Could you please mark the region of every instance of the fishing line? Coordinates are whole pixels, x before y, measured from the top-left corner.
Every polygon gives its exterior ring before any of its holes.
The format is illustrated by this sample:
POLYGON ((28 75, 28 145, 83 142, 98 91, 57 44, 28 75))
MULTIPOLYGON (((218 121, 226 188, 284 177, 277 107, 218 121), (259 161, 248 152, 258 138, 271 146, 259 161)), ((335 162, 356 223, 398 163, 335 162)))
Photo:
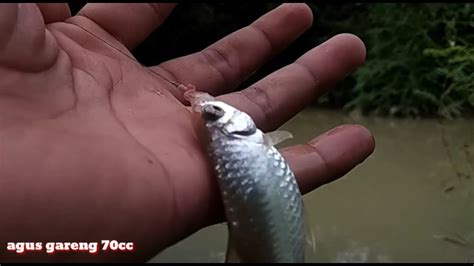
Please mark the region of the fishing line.
POLYGON ((181 88, 185 85, 175 81, 173 81, 168 79, 162 75, 145 66, 139 62, 132 56, 122 51, 118 48, 113 45, 100 37, 96 35, 92 32, 78 24, 74 24, 74 25, 83 30, 97 39, 101 41, 107 45, 120 53, 133 61, 146 69, 152 74, 160 78, 169 83, 177 88, 181 88))

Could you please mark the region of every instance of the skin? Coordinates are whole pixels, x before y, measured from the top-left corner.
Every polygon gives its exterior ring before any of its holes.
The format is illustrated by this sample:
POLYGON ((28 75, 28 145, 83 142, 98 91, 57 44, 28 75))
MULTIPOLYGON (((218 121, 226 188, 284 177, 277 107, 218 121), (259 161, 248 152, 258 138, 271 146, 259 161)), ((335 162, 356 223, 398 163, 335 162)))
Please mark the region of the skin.
MULTIPOLYGON (((184 104, 181 92, 83 30, 79 25, 126 53, 141 42, 164 21, 175 4, 88 4, 73 18, 66 4, 9 4, 0 4, 0 208, 0 261, 145 261, 164 249, 204 227, 223 220, 223 211, 214 177, 194 127, 195 121, 184 104), (99 242, 103 239, 134 242, 134 252, 100 251, 93 255, 83 252, 57 252, 51 254, 41 251, 18 254, 6 250, 6 242, 55 242, 62 241, 99 242)), ((303 109, 305 104, 315 99, 365 61, 365 47, 361 40, 351 34, 341 34, 307 52, 293 63, 275 72, 240 92, 230 92, 270 58, 280 52, 312 25, 312 12, 305 4, 284 4, 259 18, 252 24, 227 36, 200 52, 165 62, 150 69, 172 80, 193 85, 250 114, 260 129, 267 131, 275 129, 303 109)), ((295 173, 302 192, 307 193, 346 174, 374 151, 374 139, 368 130, 358 125, 342 125, 306 143, 283 149, 282 153, 295 173)))

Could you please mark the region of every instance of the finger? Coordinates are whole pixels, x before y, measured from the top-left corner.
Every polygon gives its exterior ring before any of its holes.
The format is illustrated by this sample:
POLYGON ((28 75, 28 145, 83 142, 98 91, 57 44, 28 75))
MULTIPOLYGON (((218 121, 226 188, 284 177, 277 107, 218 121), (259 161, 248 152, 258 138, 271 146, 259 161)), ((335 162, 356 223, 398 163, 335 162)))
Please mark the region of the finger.
POLYGON ((312 11, 306 4, 296 4, 284 4, 266 14, 250 25, 227 36, 200 52, 166 62, 156 67, 150 68, 154 71, 160 72, 184 84, 193 84, 201 91, 207 91, 214 95, 223 93, 231 90, 247 77, 258 69, 263 63, 286 47, 301 35, 312 23, 312 11))
POLYGON ((176 5, 172 3, 115 3, 111 4, 91 3, 84 6, 77 14, 86 17, 93 21, 103 28, 115 37, 129 49, 132 49, 142 42, 145 38, 161 25, 171 12, 176 5))
POLYGON ((218 98, 248 113, 255 121, 259 128, 266 131, 275 129, 288 120, 301 110, 310 102, 333 86, 351 72, 365 60, 365 46, 359 38, 350 34, 340 34, 311 50, 291 64, 271 74, 245 90, 217 97, 218 98))
POLYGON ((373 151, 375 146, 375 142, 371 133, 364 127, 357 125, 342 125, 331 130, 306 144, 289 147, 281 149, 281 153, 287 161, 296 176, 300 189, 303 194, 311 191, 322 185, 341 177, 366 159, 373 151))
POLYGON ((37 5, 41 12, 43 16, 44 22, 46 24, 63 21, 71 16, 71 12, 67 3, 37 3, 37 5))
POLYGON ((0 65, 9 69, 32 72, 36 71, 40 71, 49 67, 55 62, 59 49, 54 38, 49 31, 45 31, 45 25, 43 21, 42 15, 37 5, 26 3, 19 4, 11 3, 4 3, 0 5, 0 65))

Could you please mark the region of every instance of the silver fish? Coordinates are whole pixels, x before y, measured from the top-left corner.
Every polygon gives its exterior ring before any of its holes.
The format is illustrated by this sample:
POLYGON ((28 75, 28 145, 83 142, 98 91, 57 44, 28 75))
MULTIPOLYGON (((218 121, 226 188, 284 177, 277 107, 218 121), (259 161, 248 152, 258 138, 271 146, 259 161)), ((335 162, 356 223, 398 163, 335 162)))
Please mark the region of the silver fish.
POLYGON ((216 173, 220 190, 224 205, 229 235, 227 250, 226 262, 304 262, 305 239, 304 235, 302 198, 293 173, 274 145, 290 137, 291 133, 283 131, 276 131, 265 134, 257 128, 254 122, 249 115, 223 102, 217 101, 210 95, 201 93, 198 97, 194 97, 194 108, 199 111, 208 136, 208 151, 216 173))

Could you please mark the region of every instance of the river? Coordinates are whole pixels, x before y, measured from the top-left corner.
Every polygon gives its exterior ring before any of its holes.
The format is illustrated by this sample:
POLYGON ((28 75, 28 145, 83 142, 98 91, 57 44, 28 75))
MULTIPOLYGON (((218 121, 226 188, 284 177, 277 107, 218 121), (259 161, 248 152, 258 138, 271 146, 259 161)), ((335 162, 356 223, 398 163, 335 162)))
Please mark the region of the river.
MULTIPOLYGON (((295 137, 283 144, 290 145, 305 142, 335 126, 345 123, 359 123, 370 129, 376 139, 376 150, 366 161, 338 180, 314 190, 303 197, 312 228, 315 233, 316 250, 307 253, 307 262, 474 262, 474 119, 461 119, 449 121, 439 121, 435 119, 398 119, 360 116, 356 113, 348 114, 339 111, 307 108, 284 125, 282 129, 291 131, 295 137)), ((205 228, 154 257, 150 262, 223 262, 226 248, 227 232, 224 223, 205 228)))

